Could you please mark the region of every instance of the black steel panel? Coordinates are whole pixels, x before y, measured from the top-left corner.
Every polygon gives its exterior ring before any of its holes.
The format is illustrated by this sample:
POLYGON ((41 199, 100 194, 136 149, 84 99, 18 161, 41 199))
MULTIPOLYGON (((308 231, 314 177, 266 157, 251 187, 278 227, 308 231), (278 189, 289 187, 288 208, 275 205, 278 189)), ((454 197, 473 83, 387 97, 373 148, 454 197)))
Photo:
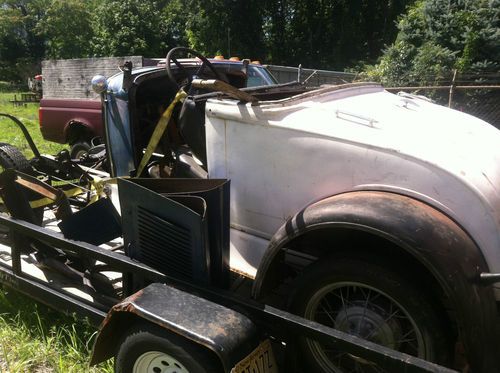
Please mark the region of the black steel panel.
POLYGON ((136 179, 130 180, 120 179, 118 183, 124 228, 124 240, 128 255, 168 275, 207 284, 212 284, 227 288, 229 284, 229 182, 225 180, 183 179, 136 179))
POLYGON ((122 232, 120 217, 112 203, 108 198, 101 198, 95 202, 76 212, 64 218, 58 225, 65 237, 70 239, 82 241, 97 245, 110 241, 120 236, 122 232))

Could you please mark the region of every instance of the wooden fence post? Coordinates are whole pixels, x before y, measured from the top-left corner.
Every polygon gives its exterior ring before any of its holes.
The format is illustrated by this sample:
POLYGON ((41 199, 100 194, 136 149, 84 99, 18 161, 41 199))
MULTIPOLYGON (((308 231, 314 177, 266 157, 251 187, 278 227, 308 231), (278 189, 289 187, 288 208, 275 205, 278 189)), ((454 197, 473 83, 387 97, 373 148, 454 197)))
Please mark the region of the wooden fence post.
POLYGON ((457 73, 457 69, 454 69, 453 74, 452 82, 451 83, 449 93, 449 100, 448 107, 451 108, 453 96, 455 86, 455 82, 457 73))

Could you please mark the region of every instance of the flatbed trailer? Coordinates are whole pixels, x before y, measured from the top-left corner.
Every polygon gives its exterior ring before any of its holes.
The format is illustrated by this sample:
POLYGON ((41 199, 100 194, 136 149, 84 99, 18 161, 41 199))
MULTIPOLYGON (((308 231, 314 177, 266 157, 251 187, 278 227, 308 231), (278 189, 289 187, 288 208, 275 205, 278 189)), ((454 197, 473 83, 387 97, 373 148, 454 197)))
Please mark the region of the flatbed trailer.
MULTIPOLYGON (((94 364, 115 356, 129 328, 138 323, 145 323, 167 334, 172 334, 184 342, 210 352, 215 371, 228 372, 259 372, 296 371, 294 356, 295 341, 299 338, 306 337, 348 352, 357 358, 369 362, 382 371, 395 372, 453 372, 448 369, 412 356, 395 351, 250 299, 238 286, 241 279, 234 275, 229 289, 201 285, 168 275, 130 258, 123 254, 121 245, 106 248, 84 242, 67 239, 60 233, 49 227, 44 227, 0 214, 0 224, 10 229, 12 240, 10 247, 3 245, 0 257, 0 281, 5 285, 60 311, 77 314, 88 318, 94 325, 101 325, 90 362, 94 364), (68 278, 63 272, 47 263, 40 265, 26 250, 27 242, 39 242, 73 256, 84 257, 98 263, 103 273, 114 273, 111 283, 120 284, 120 299, 114 300, 102 295, 96 288, 68 278), (267 357, 273 351, 276 358, 267 357), (146 285, 137 289, 138 282, 146 285)), ((132 227, 123 227, 124 231, 132 227)))

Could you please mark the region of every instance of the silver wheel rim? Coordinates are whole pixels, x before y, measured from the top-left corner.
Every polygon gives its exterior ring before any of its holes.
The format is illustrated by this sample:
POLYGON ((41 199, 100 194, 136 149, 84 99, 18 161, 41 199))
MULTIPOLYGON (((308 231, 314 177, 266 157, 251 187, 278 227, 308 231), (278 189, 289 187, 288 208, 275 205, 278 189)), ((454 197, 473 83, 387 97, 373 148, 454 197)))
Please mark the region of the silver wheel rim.
POLYGON ((75 154, 74 159, 80 160, 78 159, 80 159, 89 152, 86 150, 80 149, 82 150, 80 150, 75 154))
POLYGON ((135 373, 190 373, 178 360, 171 356, 163 352, 155 351, 149 351, 144 353, 138 357, 134 364, 132 372, 135 373))
MULTIPOLYGON (((371 286, 355 282, 339 282, 325 286, 314 293, 306 306, 304 317, 384 346, 422 358, 429 357, 423 333, 415 321, 402 305, 384 292, 371 286)), ((358 372, 386 372, 373 363, 347 353, 324 346, 313 340, 308 339, 306 342, 314 358, 325 372, 343 373, 358 372)))

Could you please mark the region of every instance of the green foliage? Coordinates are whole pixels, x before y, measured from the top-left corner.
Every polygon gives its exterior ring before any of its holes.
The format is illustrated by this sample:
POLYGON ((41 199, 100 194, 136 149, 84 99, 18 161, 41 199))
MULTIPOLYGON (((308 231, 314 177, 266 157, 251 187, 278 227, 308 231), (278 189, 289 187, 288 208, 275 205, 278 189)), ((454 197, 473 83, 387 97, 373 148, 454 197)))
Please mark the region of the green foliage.
MULTIPOLYGON (((220 54, 260 60, 268 63, 298 65, 320 68, 341 69, 363 61, 373 63, 384 45, 392 42, 396 34, 394 22, 408 4, 412 4, 416 0, 287 0, 215 0, 211 1, 193 0, 160 0, 144 2, 137 0, 0 0, 0 80, 24 81, 27 77, 40 72, 40 60, 47 58, 74 58, 94 56, 141 55, 149 57, 162 57, 170 48, 181 45, 188 46, 210 56, 220 54)), ((477 46, 471 39, 470 48, 477 46)))
POLYGON ((24 81, 29 76, 31 76, 37 62, 42 58, 44 51, 44 45, 43 41, 34 31, 35 26, 44 14, 44 9, 48 0, 8 0, 6 1, 0 1, 0 80, 19 81, 24 81))
POLYGON ((46 41, 46 57, 55 59, 68 58, 75 58, 88 56, 90 49, 89 41, 93 35, 93 31, 91 27, 91 13, 87 2, 80 0, 53 0, 48 7, 44 16, 36 26, 36 30, 46 41))
POLYGON ((95 54, 101 56, 110 56, 143 55, 153 57, 165 54, 166 46, 163 40, 164 33, 160 26, 161 24, 161 10, 157 2, 153 1, 129 0, 111 0, 100 3, 95 10, 95 16, 93 47, 95 54))
POLYGON ((208 2, 197 0, 182 1, 178 0, 171 0, 162 14, 163 25, 165 25, 166 37, 172 46, 183 44, 210 56, 221 53, 227 57, 234 56, 255 59, 261 58, 266 55, 262 29, 263 19, 262 1, 258 0, 247 1, 219 0, 208 2))
POLYGON ((0 371, 15 372, 113 372, 111 361, 89 369, 88 364, 90 351, 96 330, 83 320, 79 320, 75 317, 65 316, 42 305, 16 292, 0 289, 0 371))
POLYGON ((394 44, 387 48, 377 67, 368 71, 372 78, 378 79, 388 85, 400 85, 431 84, 436 83, 445 78, 450 79, 453 69, 457 69, 459 73, 466 71, 496 71, 500 66, 500 33, 498 13, 500 6, 500 0, 419 0, 398 23, 399 33, 394 44))
POLYGON ((341 69, 354 65, 360 61, 373 62, 378 58, 380 51, 385 44, 392 43, 397 31, 394 25, 394 21, 405 9, 407 5, 414 2, 410 0, 400 1, 363 0, 350 1, 340 0, 331 1, 321 0, 293 0, 287 1, 266 1, 266 14, 264 26, 269 53, 273 63, 308 66, 329 69, 341 69))

